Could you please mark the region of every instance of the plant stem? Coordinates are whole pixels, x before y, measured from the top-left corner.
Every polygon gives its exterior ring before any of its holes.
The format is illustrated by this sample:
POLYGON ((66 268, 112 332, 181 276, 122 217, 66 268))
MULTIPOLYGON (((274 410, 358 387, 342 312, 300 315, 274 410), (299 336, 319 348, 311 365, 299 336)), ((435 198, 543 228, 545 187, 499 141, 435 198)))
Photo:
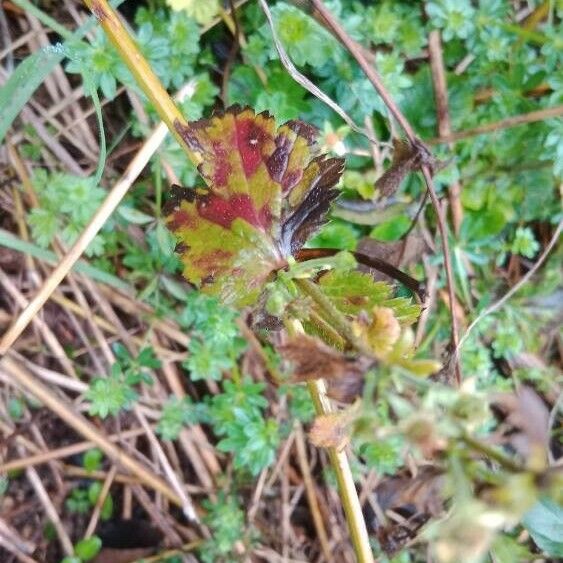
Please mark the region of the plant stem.
POLYGON ((371 356, 371 352, 359 338, 354 333, 351 325, 346 318, 321 291, 317 285, 308 279, 297 278, 293 280, 295 284, 301 291, 304 294, 311 298, 319 308, 321 314, 338 333, 354 348, 359 352, 366 355, 371 356))
MULTIPOLYGON (((347 456, 345 451, 330 446, 327 450, 337 480, 339 493, 358 563, 374 563, 373 555, 370 547, 368 534, 359 499, 347 456)), ((334 411, 327 395, 324 380, 307 381, 307 384, 317 415, 327 415, 334 411)), ((286 323, 288 333, 293 336, 304 334, 304 330, 299 320, 293 318, 286 323)))
POLYGON ((135 42, 124 26, 116 12, 106 0, 83 0, 100 23, 110 41, 119 53, 120 57, 130 70, 142 91, 146 95, 165 124, 193 163, 197 165, 199 161, 199 156, 190 149, 178 131, 178 126, 187 126, 187 121, 181 113, 168 93, 164 88, 146 60, 135 42))
POLYGON ((482 454, 486 457, 495 461, 505 469, 513 472, 520 473, 526 469, 504 454, 499 450, 479 441, 467 434, 463 434, 460 438, 461 441, 474 450, 482 454))

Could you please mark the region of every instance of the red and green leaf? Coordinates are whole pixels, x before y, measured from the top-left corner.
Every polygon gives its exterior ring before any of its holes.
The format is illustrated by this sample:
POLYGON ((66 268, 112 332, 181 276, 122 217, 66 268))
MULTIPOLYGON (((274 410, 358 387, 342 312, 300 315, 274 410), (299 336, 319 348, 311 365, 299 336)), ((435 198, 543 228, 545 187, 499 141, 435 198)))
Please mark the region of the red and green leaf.
POLYGON ((329 206, 339 193, 335 188, 343 169, 343 160, 319 155, 315 141, 316 130, 303 122, 291 121, 277 128, 273 117, 266 112, 256 115, 252 109, 235 106, 209 119, 201 120, 184 127, 177 125, 177 129, 190 148, 202 158, 199 170, 208 188, 175 188, 166 209, 168 226, 177 237, 178 247, 184 266, 184 276, 192 283, 212 294, 219 294, 225 302, 241 306, 252 304, 256 301, 264 284, 276 270, 286 265, 288 257, 300 249, 312 233, 324 223, 329 206))

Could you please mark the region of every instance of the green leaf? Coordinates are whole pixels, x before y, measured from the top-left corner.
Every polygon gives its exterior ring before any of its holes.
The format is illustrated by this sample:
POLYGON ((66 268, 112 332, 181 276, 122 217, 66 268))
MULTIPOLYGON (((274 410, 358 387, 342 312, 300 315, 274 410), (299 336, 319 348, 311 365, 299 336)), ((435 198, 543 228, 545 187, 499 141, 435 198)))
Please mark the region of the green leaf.
POLYGON ((333 270, 320 278, 320 286, 323 291, 340 310, 347 314, 356 315, 362 311, 372 311, 375 306, 387 307, 393 310, 395 316, 400 323, 404 325, 413 324, 420 314, 420 306, 414 303, 409 299, 400 297, 392 298, 393 288, 388 283, 374 280, 370 275, 357 271, 347 271, 333 270))
MULTIPOLYGON (((314 67, 319 67, 323 65, 336 55, 338 47, 337 40, 312 18, 296 7, 281 2, 272 7, 272 13, 278 34, 290 57, 297 66, 302 66, 308 64, 314 67)), ((269 30, 264 29, 264 33, 269 34, 269 30)))
POLYGON ((141 225, 149 223, 154 221, 154 217, 146 214, 132 207, 122 205, 118 207, 118 214, 122 217, 128 222, 134 224, 141 225))
POLYGON ((96 536, 93 536, 89 538, 82 540, 75 545, 75 554, 83 561, 88 561, 94 558, 99 552, 102 546, 102 542, 100 538, 96 536))
POLYGON ((200 25, 206 25, 210 23, 218 13, 220 5, 218 0, 167 0, 167 4, 173 9, 177 11, 183 10, 191 17, 197 21, 200 25))
POLYGON ((401 216, 394 217, 376 226, 370 233, 370 237, 382 241, 395 241, 400 239, 408 230, 411 224, 410 218, 406 215, 399 215, 401 216))
POLYGON ((51 47, 36 52, 27 57, 15 70, 0 90, 0 143, 2 142, 10 126, 34 93, 47 76, 63 59, 63 54, 59 48, 51 47))
POLYGON ((163 440, 175 440, 178 436, 184 425, 196 424, 201 419, 201 404, 194 405, 188 397, 181 399, 176 397, 172 397, 164 404, 161 416, 156 429, 157 433, 161 436, 163 440))
POLYGON ((533 560, 533 555, 525 546, 520 544, 513 538, 505 534, 502 534, 497 537, 493 543, 491 550, 495 563, 508 563, 525 562, 533 560))
POLYGON ((100 468, 103 457, 102 451, 97 448, 92 448, 85 453, 83 457, 83 466, 86 471, 91 472, 98 470, 100 468))
POLYGON ((548 555, 552 557, 563 557, 563 508, 554 502, 546 498, 541 500, 535 504, 533 508, 526 513, 522 520, 523 524, 530 533, 535 543, 548 555))
POLYGON ((124 375, 120 372, 118 364, 114 364, 111 374, 107 377, 94 379, 85 395, 90 402, 89 413, 94 416, 105 418, 109 415, 115 416, 123 409, 131 409, 138 396, 136 392, 125 379, 124 375))

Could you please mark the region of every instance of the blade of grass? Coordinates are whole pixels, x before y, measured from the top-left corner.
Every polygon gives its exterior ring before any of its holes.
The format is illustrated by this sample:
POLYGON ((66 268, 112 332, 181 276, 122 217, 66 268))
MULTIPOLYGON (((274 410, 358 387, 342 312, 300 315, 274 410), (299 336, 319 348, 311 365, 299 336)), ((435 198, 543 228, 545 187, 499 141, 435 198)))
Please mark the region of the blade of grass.
MULTIPOLYGON (((64 43, 56 45, 49 49, 43 49, 28 56, 16 69, 0 90, 0 144, 11 125, 36 90, 59 63, 64 59, 68 40, 64 43)), ((39 10, 35 9, 33 13, 40 21, 70 41, 76 41, 83 37, 93 26, 95 22, 94 18, 90 19, 73 33, 68 31, 63 36, 62 29, 66 29, 39 10)), ((21 2, 21 8, 28 9, 27 2, 21 2)), ((124 1, 119 0, 113 3, 117 6, 124 1)))
POLYGON ((0 142, 2 142, 9 128, 27 102, 48 74, 59 64, 63 56, 54 48, 40 50, 27 57, 16 69, 0 90, 0 142))
MULTIPOLYGON (((4 229, 0 229, 0 247, 4 247, 30 256, 51 265, 57 264, 57 257, 55 253, 31 243, 25 241, 17 237, 4 229)), ((113 275, 88 264, 82 261, 78 261, 73 265, 72 270, 78 273, 83 274, 94 280, 115 288, 129 292, 135 291, 131 286, 119 278, 113 275)))

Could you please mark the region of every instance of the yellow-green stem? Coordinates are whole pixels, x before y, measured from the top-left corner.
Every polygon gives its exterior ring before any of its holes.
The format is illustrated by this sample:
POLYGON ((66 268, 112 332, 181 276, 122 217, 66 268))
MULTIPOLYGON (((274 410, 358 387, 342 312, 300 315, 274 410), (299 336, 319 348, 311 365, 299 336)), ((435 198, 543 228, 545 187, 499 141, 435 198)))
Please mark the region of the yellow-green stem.
POLYGON ((83 0, 99 21, 110 41, 117 50, 122 60, 127 66, 143 92, 148 98, 161 118, 180 145, 185 151, 189 159, 195 164, 199 163, 198 155, 191 151, 177 130, 177 125, 187 125, 187 121, 177 107, 172 99, 159 80, 142 54, 139 48, 124 26, 116 12, 106 0, 83 0))
MULTIPOLYGON (((369 542, 369 538, 358 495, 347 456, 345 451, 330 446, 327 450, 337 480, 340 499, 345 513, 350 535, 356 556, 359 563, 373 563, 374 559, 369 542)), ((326 388, 323 380, 314 380, 307 383, 314 407, 317 415, 326 415, 332 413, 333 409, 329 399, 326 394, 326 388)), ((305 333, 301 324, 296 318, 287 321, 286 326, 289 333, 294 336, 305 333)))

